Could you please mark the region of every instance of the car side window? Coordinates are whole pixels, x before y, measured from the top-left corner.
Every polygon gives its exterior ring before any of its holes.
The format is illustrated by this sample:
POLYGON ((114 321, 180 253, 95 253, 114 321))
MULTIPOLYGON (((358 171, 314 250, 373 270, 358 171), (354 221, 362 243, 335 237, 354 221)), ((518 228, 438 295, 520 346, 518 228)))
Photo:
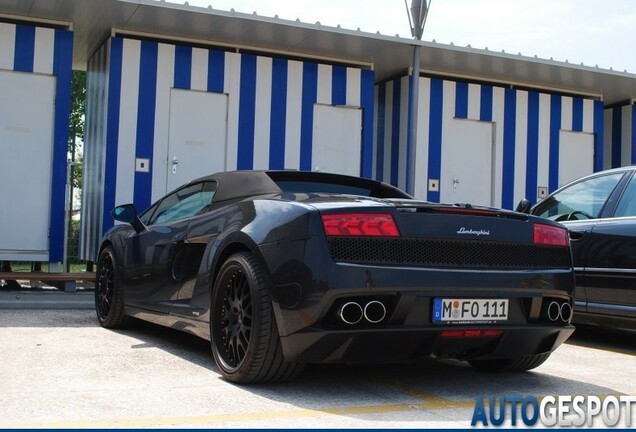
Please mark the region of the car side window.
POLYGON ((146 210, 139 216, 141 221, 145 225, 149 225, 151 219, 160 203, 161 202, 157 202, 151 207, 146 210))
POLYGON ((180 189, 164 198, 153 213, 149 225, 166 223, 194 216, 203 209, 211 204, 216 188, 216 182, 202 182, 180 189))
POLYGON ((539 205, 535 214, 541 217, 559 221, 566 220, 587 219, 598 218, 605 203, 622 177, 624 173, 615 173, 607 175, 592 178, 577 183, 553 195, 540 205, 539 205))
POLYGON ((614 217, 621 217, 636 216, 636 176, 633 176, 622 195, 619 202, 615 212, 614 217))

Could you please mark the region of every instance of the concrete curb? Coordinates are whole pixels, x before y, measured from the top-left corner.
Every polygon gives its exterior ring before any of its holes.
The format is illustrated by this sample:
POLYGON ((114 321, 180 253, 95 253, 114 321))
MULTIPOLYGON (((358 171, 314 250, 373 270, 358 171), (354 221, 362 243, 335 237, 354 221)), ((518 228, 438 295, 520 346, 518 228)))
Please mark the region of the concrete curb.
POLYGON ((81 291, 69 293, 56 290, 41 290, 37 291, 19 290, 14 291, 0 291, 0 309, 47 309, 51 310, 74 309, 90 309, 94 308, 94 291, 81 291))

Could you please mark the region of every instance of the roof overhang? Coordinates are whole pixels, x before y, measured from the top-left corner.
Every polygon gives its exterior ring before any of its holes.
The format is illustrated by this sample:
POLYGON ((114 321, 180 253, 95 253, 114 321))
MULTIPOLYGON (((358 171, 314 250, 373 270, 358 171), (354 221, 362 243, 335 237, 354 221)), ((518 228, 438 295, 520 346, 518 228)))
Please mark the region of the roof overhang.
POLYGON ((530 57, 414 40, 365 32, 305 23, 236 12, 147 0, 0 0, 0 14, 6 18, 58 25, 70 24, 74 32, 74 68, 85 69, 88 58, 112 34, 149 36, 172 41, 187 41, 195 44, 219 46, 233 49, 269 53, 370 67, 376 71, 376 80, 381 81, 406 74, 411 69, 414 43, 421 46, 421 72, 428 74, 584 95, 603 99, 609 105, 636 99, 636 75, 627 73, 530 57))

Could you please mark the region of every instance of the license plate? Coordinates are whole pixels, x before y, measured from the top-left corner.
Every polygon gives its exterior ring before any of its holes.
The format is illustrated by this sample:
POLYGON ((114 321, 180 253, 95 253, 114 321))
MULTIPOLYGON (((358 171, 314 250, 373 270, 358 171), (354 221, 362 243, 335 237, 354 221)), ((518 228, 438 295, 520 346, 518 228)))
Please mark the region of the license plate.
POLYGON ((504 321, 508 319, 509 299, 462 299, 434 298, 433 323, 440 323, 461 324, 466 323, 491 323, 495 321, 504 321))

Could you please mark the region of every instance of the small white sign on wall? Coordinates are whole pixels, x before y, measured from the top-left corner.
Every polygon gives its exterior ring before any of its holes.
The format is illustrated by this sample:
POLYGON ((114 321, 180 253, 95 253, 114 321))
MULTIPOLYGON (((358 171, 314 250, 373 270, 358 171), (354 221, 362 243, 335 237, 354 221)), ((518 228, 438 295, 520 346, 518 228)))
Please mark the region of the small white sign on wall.
POLYGON ((135 171, 138 172, 145 173, 149 173, 150 171, 150 160, 147 158, 136 158, 136 166, 135 171))

